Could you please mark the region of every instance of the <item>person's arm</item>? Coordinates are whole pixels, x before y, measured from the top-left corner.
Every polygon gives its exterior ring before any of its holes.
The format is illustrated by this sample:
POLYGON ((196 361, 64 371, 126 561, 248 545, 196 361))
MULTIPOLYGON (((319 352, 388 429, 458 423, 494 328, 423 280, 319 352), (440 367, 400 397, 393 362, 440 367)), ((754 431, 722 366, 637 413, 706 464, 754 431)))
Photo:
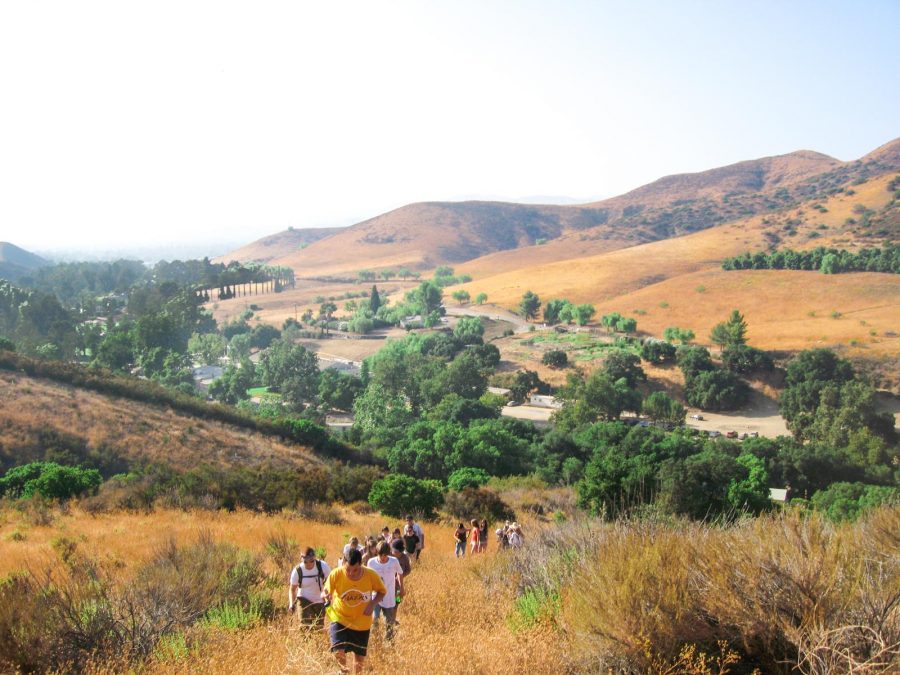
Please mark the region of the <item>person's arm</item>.
POLYGON ((373 587, 374 595, 363 611, 364 615, 370 616, 374 610, 374 607, 379 604, 386 594, 387 590, 381 578, 374 570, 370 570, 373 578, 373 587))
POLYGON ((404 576, 403 569, 398 560, 397 562, 396 581, 396 595, 403 595, 403 580, 404 576))
POLYGON ((300 580, 296 567, 292 572, 289 587, 289 610, 293 612, 295 608, 296 599, 299 594, 300 580))

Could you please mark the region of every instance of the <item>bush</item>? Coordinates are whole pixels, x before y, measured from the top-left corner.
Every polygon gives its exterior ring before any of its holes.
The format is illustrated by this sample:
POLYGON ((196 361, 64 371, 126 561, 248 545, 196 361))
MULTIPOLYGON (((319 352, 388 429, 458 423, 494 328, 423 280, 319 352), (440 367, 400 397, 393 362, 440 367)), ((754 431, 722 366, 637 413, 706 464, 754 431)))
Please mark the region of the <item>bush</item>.
POLYGON ((368 501, 375 509, 388 516, 399 518, 408 513, 420 514, 424 518, 433 518, 436 509, 443 503, 443 492, 439 482, 432 480, 422 480, 401 474, 393 474, 374 483, 368 497, 368 501))
POLYGON ((745 403, 749 395, 749 387, 731 372, 716 369, 708 371, 701 372, 688 380, 685 390, 685 396, 689 405, 706 410, 714 411, 723 410, 732 410, 738 408, 745 403))
POLYGON ((467 488, 478 488, 486 484, 491 478, 487 472, 479 468, 467 467, 463 467, 451 473, 447 480, 447 484, 450 489, 456 491, 461 491, 467 488))
POLYGON ((772 359, 763 351, 755 348, 744 345, 727 347, 722 354, 723 363, 726 369, 732 372, 737 373, 749 374, 758 371, 771 371, 774 366, 772 359))
POLYGON ((0 481, 0 493, 12 497, 31 498, 35 493, 49 499, 66 499, 97 488, 102 482, 101 474, 96 469, 62 466, 53 462, 34 462, 10 470, 0 481))
POLYGON ((900 498, 900 490, 894 487, 879 486, 860 483, 838 482, 830 485, 827 489, 816 491, 811 500, 812 506, 821 511, 831 520, 835 521, 850 520, 855 520, 867 510, 886 504, 897 503, 900 498))
POLYGON ((515 514, 509 505, 505 503, 497 493, 492 490, 484 488, 467 488, 459 492, 449 492, 444 501, 444 510, 451 515, 465 521, 475 518, 480 519, 484 518, 491 522, 506 520, 515 520, 515 514))
POLYGON ((549 350, 542 355, 541 363, 552 368, 565 368, 568 364, 568 357, 566 352, 562 350, 549 350))
POLYGON ((653 340, 648 340, 643 345, 641 351, 641 357, 645 360, 652 363, 657 364, 674 361, 676 356, 676 347, 668 342, 653 340))

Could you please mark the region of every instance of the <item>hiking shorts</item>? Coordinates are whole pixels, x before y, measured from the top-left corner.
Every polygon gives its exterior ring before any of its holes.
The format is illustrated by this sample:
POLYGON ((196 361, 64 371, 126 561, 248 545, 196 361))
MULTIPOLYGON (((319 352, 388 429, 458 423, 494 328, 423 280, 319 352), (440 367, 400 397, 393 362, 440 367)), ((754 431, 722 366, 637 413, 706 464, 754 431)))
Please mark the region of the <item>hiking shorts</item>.
POLYGON ((311 626, 316 625, 320 627, 324 624, 325 608, 324 602, 314 603, 304 598, 298 598, 301 609, 301 621, 303 625, 311 626))
POLYGON ((367 648, 370 630, 361 631, 351 629, 333 621, 330 625, 330 633, 331 651, 342 651, 351 652, 363 656, 367 656, 367 648))

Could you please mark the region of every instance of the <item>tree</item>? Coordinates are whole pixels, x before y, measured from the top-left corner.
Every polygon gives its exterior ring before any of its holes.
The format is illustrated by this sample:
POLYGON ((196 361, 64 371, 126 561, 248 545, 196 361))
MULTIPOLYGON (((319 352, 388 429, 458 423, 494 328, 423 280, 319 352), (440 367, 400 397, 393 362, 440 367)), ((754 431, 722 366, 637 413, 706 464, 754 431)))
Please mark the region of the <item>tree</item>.
POLYGON ((749 395, 749 388, 745 383, 732 373, 719 369, 699 372, 686 383, 685 396, 689 405, 706 410, 716 411, 737 409, 745 403, 749 395))
POLYGON ((289 343, 283 340, 279 340, 261 354, 259 365, 259 372, 263 385, 281 393, 284 400, 296 410, 301 410, 305 403, 315 400, 318 390, 319 376, 318 359, 315 353, 309 351, 302 346, 289 343))
POLYGON ((710 338, 713 343, 723 348, 728 347, 738 347, 746 344, 746 334, 748 327, 747 323, 743 315, 736 309, 732 311, 728 320, 715 325, 710 334, 710 338))
POLYGON ((484 326, 480 317, 461 317, 454 328, 453 335, 466 345, 474 345, 481 344, 483 340, 484 326))
POLYGON ((420 315, 425 319, 434 313, 441 315, 443 314, 442 302, 443 300, 443 292, 441 288, 435 284, 429 281, 424 281, 415 289, 406 294, 406 298, 409 303, 414 305, 420 315))
POLYGON ((727 370, 736 373, 741 373, 746 374, 758 371, 771 371, 774 367, 773 361, 764 351, 744 345, 729 346, 725 348, 722 355, 723 364, 727 370))
POLYGON ((363 387, 359 379, 348 374, 339 372, 333 368, 328 368, 321 372, 318 389, 318 397, 320 404, 326 408, 345 411, 351 411, 356 398, 362 391, 363 387))
POLYGON ((369 299, 369 308, 373 314, 378 312, 378 310, 382 305, 382 303, 377 287, 373 285, 370 292, 369 299))
POLYGON ((671 343, 648 338, 644 343, 641 350, 641 357, 645 360, 651 363, 658 364, 674 361, 676 356, 676 349, 671 343))
POLYGON ((623 349, 614 349, 609 351, 603 366, 603 372, 607 374, 611 380, 625 379, 628 386, 632 388, 636 387, 638 383, 646 381, 646 375, 640 365, 640 358, 637 356, 623 349))
POLYGON ((209 388, 209 395, 214 399, 227 404, 234 405, 243 400, 249 398, 248 390, 256 385, 256 370, 254 364, 246 357, 236 365, 228 365, 221 376, 212 382, 209 388))
POLYGON ((460 306, 464 304, 469 302, 470 298, 469 292, 463 289, 459 289, 452 293, 452 297, 457 301, 460 306))
POLYGON ((461 491, 468 488, 478 488, 486 484, 490 479, 490 475, 482 469, 473 467, 464 467, 454 471, 448 478, 447 483, 449 489, 456 491, 461 491))
POLYGON ((598 370, 591 374, 586 381, 578 376, 570 376, 568 384, 557 394, 564 399, 563 407, 553 414, 553 419, 561 430, 570 430, 599 421, 610 421, 617 420, 625 410, 639 412, 641 405, 641 398, 639 393, 630 388, 625 378, 614 380, 608 373, 598 370))
POLYGON ((525 319, 529 320, 533 319, 537 316, 541 306, 541 302, 538 295, 529 290, 522 296, 519 307, 520 312, 525 319))
POLYGON ((476 294, 475 303, 479 305, 483 305, 488 299, 488 295, 483 292, 476 294))
POLYGON ((543 355, 541 360, 542 364, 554 368, 565 368, 568 364, 568 357, 566 352, 562 350, 547 350, 543 355))
MULTIPOLYGON (((589 304, 580 304, 575 306, 573 310, 574 319, 578 326, 582 326, 586 325, 594 315, 596 311, 593 305, 589 304)), ((635 323, 635 330, 636 328, 636 321, 635 323)))
POLYGON ((63 466, 53 462, 35 462, 10 469, 0 480, 0 495, 15 498, 30 498, 37 493, 48 499, 67 499, 99 487, 103 478, 98 470, 79 467, 63 466))
POLYGON ((421 480, 401 474, 394 474, 374 482, 368 498, 369 504, 384 515, 391 517, 400 518, 409 513, 414 513, 423 518, 432 518, 436 510, 443 504, 443 492, 438 482, 431 480, 421 480))
POLYGON ((633 318, 624 317, 619 319, 616 323, 615 327, 618 332, 631 333, 636 332, 637 328, 637 321, 633 318))
POLYGON ((683 424, 686 413, 685 407, 673 399, 663 392, 653 392, 642 402, 642 410, 643 414, 653 421, 675 425, 679 425, 683 424))
POLYGON ((663 335, 664 339, 669 342, 679 341, 682 345, 686 345, 696 337, 693 331, 689 329, 685 329, 677 327, 668 327, 664 330, 663 335))
POLYGON ((545 323, 552 325, 560 322, 560 312, 565 306, 570 304, 568 300, 560 299, 552 299, 546 303, 543 310, 543 318, 545 323))
POLYGON ((601 316, 601 323, 607 330, 609 332, 616 330, 616 327, 619 321, 623 318, 622 315, 617 312, 612 312, 612 313, 601 316))
POLYGON ((275 327, 268 324, 261 324, 254 327, 250 334, 250 342, 251 346, 260 349, 268 348, 272 343, 281 336, 281 332, 275 327))

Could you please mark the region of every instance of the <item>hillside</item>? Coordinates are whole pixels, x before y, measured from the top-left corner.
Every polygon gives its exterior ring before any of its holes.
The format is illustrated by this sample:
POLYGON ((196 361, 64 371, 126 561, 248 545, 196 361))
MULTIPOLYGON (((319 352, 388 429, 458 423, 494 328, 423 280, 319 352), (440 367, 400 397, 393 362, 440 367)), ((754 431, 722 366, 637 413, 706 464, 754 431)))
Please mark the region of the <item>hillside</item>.
POLYGON ((603 222, 603 214, 596 209, 483 202, 440 203, 434 202, 409 205, 363 222, 299 251, 289 252, 273 260, 277 264, 292 267, 298 276, 305 277, 326 274, 353 274, 362 269, 396 268, 406 267, 412 270, 426 270, 445 263, 455 264, 492 252, 533 245, 540 240, 553 239, 568 231, 589 229, 603 222))
POLYGON ((4 370, 0 372, 0 425, 3 431, 0 441, 0 455, 16 458, 16 464, 43 457, 46 450, 60 455, 120 457, 129 463, 164 462, 177 469, 188 469, 203 464, 226 466, 255 466, 268 463, 278 466, 308 466, 322 463, 309 449, 277 441, 272 438, 217 422, 190 416, 166 408, 110 396, 4 370))
POLYGON ((6 242, 0 242, 0 277, 13 281, 34 270, 51 264, 50 262, 13 244, 6 242))
POLYGON ((271 235, 262 238, 216 259, 212 262, 220 263, 232 261, 268 263, 278 257, 282 257, 322 239, 335 235, 346 228, 309 228, 297 229, 293 228, 271 235))
POLYGON ((895 140, 852 162, 843 162, 819 153, 804 150, 778 156, 750 160, 702 172, 668 176, 615 198, 576 206, 549 206, 486 202, 434 202, 408 205, 336 232, 302 248, 294 240, 275 235, 221 257, 222 261, 260 259, 294 268, 299 278, 332 275, 352 276, 360 270, 397 268, 425 271, 442 264, 459 265, 483 258, 483 266, 473 262, 471 274, 483 267, 494 273, 516 269, 521 266, 520 251, 526 251, 530 265, 583 257, 694 232, 757 215, 777 213, 812 200, 824 200, 853 184, 900 170, 900 140, 895 140))

